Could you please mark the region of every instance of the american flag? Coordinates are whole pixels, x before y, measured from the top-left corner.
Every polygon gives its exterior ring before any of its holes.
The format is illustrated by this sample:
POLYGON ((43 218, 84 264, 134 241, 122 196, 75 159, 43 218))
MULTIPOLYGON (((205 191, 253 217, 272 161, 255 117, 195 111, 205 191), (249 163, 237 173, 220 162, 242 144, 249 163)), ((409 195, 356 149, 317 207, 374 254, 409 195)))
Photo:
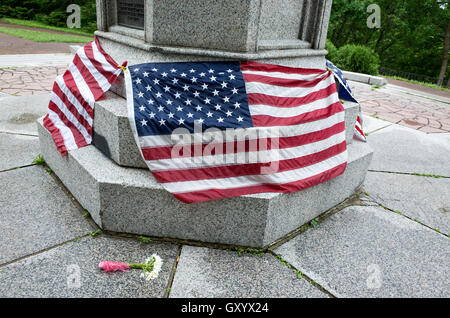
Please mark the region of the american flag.
POLYGON ((77 149, 88 145, 92 143, 93 129, 94 107, 95 102, 101 99, 118 77, 122 71, 122 67, 115 62, 101 47, 97 37, 94 42, 90 42, 76 52, 74 59, 64 74, 57 77, 54 85, 49 104, 48 114, 44 119, 44 125, 50 132, 59 152, 64 156, 71 150, 77 149))
POLYGON ((329 71, 310 69, 301 69, 251 62, 206 62, 202 63, 150 63, 131 66, 126 73, 129 118, 144 159, 158 182, 178 199, 186 203, 199 202, 250 194, 270 192, 291 193, 311 187, 341 175, 347 167, 347 149, 345 137, 344 109, 339 100, 333 75, 329 71))
MULTIPOLYGON (((339 87, 338 94, 340 99, 346 101, 354 102, 359 104, 354 96, 350 86, 344 76, 341 70, 338 68, 331 62, 327 60, 327 68, 332 72, 339 83, 339 87)), ((362 141, 367 141, 366 137, 363 131, 363 126, 362 115, 361 110, 357 117, 357 120, 355 126, 355 130, 354 137, 362 141)))

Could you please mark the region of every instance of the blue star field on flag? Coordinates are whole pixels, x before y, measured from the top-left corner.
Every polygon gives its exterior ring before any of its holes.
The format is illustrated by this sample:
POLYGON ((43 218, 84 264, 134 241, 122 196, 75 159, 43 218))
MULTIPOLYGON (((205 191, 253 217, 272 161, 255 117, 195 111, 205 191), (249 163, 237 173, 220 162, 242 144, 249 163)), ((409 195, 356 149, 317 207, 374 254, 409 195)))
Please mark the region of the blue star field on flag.
POLYGON ((245 84, 238 62, 210 62, 206 63, 151 63, 136 65, 130 68, 131 78, 133 82, 133 90, 136 124, 140 136, 171 134, 176 128, 185 128, 194 133, 194 122, 202 125, 203 131, 212 127, 222 130, 229 128, 247 128, 253 126, 247 98, 245 84))

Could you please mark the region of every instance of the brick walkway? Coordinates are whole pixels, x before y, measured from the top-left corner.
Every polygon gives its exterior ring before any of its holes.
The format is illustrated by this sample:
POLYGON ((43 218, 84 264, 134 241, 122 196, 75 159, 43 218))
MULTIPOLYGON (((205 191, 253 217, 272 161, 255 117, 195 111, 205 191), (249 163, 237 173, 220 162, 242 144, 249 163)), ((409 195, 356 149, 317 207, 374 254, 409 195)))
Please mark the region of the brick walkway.
MULTIPOLYGON (((450 105, 428 99, 419 98, 414 96, 400 96, 391 92, 388 88, 384 88, 373 90, 368 85, 352 83, 352 88, 357 98, 361 104, 365 114, 428 133, 443 133, 450 132, 450 105)), ((65 71, 66 66, 48 66, 42 67, 0 68, 0 92, 15 96, 33 95, 47 93, 51 91, 55 77, 65 71)))
POLYGON ((50 92, 56 77, 64 72, 67 67, 65 66, 61 66, 57 67, 32 67, 10 68, 6 68, 0 69, 0 92, 11 95, 20 96, 41 94, 50 92))
POLYGON ((397 124, 428 133, 445 133, 450 132, 450 105, 428 99, 419 98, 414 96, 401 96, 393 93, 387 88, 372 90, 370 86, 361 84, 352 84, 352 89, 356 97, 361 104, 364 114, 386 120, 397 124))

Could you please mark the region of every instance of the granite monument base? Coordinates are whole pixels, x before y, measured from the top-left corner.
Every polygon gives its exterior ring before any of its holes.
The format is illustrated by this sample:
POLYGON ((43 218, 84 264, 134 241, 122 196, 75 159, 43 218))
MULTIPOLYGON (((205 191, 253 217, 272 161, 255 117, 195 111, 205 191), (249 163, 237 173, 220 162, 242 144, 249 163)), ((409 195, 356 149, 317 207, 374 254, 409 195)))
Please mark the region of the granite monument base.
POLYGON ((147 169, 128 168, 119 166, 94 146, 90 146, 72 151, 63 159, 58 152, 49 132, 44 127, 40 118, 38 124, 41 152, 47 163, 82 206, 90 212, 93 219, 104 230, 158 237, 181 239, 262 248, 279 239, 340 203, 355 193, 363 183, 373 152, 368 144, 356 141, 349 145, 349 160, 346 172, 337 178, 309 189, 293 194, 283 194, 271 193, 250 195, 190 205, 180 202, 158 184, 147 169))

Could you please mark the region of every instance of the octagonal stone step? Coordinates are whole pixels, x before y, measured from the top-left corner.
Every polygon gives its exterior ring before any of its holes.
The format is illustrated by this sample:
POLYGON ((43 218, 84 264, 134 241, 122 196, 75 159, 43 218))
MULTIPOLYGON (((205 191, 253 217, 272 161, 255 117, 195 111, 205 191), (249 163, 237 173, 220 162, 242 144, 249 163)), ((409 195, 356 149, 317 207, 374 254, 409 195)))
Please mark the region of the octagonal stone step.
MULTIPOLYGON (((95 132, 93 144, 107 156, 121 166, 139 168, 147 168, 134 139, 128 118, 126 99, 109 91, 104 100, 97 102, 95 106, 94 131, 95 132)), ((353 140, 354 127, 360 107, 357 103, 345 102, 344 105, 345 110, 346 136, 347 144, 351 144, 353 140)))
POLYGON ((357 191, 363 182, 373 153, 368 144, 356 141, 349 147, 349 155, 348 168, 344 174, 330 181, 297 193, 289 194, 268 193, 251 195, 187 205, 176 199, 156 182, 149 170, 120 167, 105 156, 94 145, 71 151, 64 159, 57 150, 49 132, 44 127, 40 118, 38 124, 41 152, 47 163, 82 206, 90 212, 95 222, 103 229, 112 231, 150 236, 191 240, 262 248, 270 244, 340 203, 357 191))

